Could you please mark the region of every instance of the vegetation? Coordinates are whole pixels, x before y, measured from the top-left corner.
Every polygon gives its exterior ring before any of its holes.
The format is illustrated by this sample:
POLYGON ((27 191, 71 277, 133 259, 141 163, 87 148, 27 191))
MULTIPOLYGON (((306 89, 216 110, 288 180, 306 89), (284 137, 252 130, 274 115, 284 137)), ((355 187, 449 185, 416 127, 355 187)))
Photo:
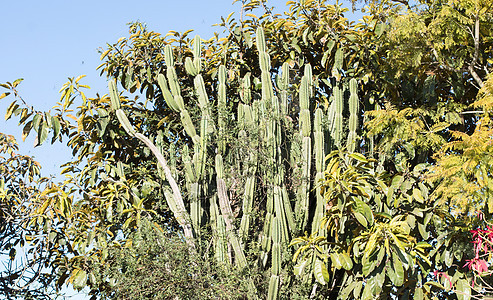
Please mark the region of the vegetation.
POLYGON ((492 293, 489 263, 491 252, 491 161, 493 78, 488 77, 492 69, 492 1, 461 0, 432 2, 368 1, 364 9, 366 15, 357 23, 348 21, 346 7, 321 1, 287 1, 288 12, 278 16, 263 1, 243 1, 239 20, 230 15, 222 20, 225 38, 217 35, 207 40, 172 31, 163 37, 139 23, 130 24, 130 36, 110 45, 101 54, 100 72, 108 78, 109 94, 88 99, 84 93, 83 76, 70 80, 61 88, 61 99, 49 113, 28 106, 18 94, 19 80, 1 85, 14 97, 5 117, 18 116, 25 138, 34 129, 37 144, 66 140, 75 158, 64 165, 65 182, 55 182, 39 177, 38 165, 28 158, 15 155, 12 138, 4 135, 0 141, 7 158, 0 157, 0 166, 8 176, 0 184, 2 235, 17 242, 0 245, 16 261, 16 245, 45 251, 27 257, 29 267, 44 266, 30 277, 12 268, 2 279, 2 288, 9 297, 28 295, 36 284, 57 290, 67 283, 78 289, 89 288, 91 296, 120 299, 162 298, 303 299, 309 298, 372 299, 378 298, 467 299, 492 293), (18 290, 20 276, 27 284, 18 290))

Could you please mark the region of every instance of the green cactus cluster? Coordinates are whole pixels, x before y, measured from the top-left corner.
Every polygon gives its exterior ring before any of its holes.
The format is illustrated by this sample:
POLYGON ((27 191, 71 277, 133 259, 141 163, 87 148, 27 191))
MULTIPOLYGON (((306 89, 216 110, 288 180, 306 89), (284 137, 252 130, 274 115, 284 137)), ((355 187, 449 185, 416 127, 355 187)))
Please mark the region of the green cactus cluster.
POLYGON ((330 103, 326 108, 314 99, 314 81, 311 65, 305 64, 299 83, 290 77, 290 64, 283 63, 282 72, 275 81, 271 72, 271 61, 262 28, 256 31, 256 44, 261 72, 260 76, 261 90, 255 90, 250 72, 238 79, 237 90, 228 92, 227 68, 222 64, 218 69, 213 95, 208 95, 201 72, 201 37, 195 37, 193 56, 185 58, 185 71, 193 78, 195 99, 200 109, 200 121, 194 121, 191 117, 191 112, 184 103, 176 73, 172 49, 168 44, 165 49, 166 74, 157 75, 157 83, 168 106, 180 114, 181 124, 191 143, 179 149, 172 149, 175 163, 172 173, 160 150, 148 139, 133 128, 120 106, 115 85, 110 83, 111 101, 119 121, 128 134, 142 140, 158 158, 170 188, 165 188, 166 201, 182 228, 187 239, 194 247, 209 242, 202 233, 209 230, 212 236, 208 250, 219 263, 243 269, 254 264, 270 273, 267 299, 277 299, 282 285, 289 281, 282 278, 282 271, 290 262, 290 255, 286 255, 287 245, 292 238, 310 229, 312 233, 324 229, 316 228, 325 212, 325 199, 321 196, 318 181, 323 178, 325 156, 334 149, 345 147, 352 151, 358 148, 359 107, 357 80, 352 78, 348 84, 339 78, 326 80, 331 83, 330 103), (178 187, 175 176, 183 176, 185 184, 178 187), (236 109, 230 110, 231 97, 235 97, 236 109), (258 253, 256 258, 249 257, 247 253, 258 253), (297 106, 300 110, 293 116, 293 109, 297 106))

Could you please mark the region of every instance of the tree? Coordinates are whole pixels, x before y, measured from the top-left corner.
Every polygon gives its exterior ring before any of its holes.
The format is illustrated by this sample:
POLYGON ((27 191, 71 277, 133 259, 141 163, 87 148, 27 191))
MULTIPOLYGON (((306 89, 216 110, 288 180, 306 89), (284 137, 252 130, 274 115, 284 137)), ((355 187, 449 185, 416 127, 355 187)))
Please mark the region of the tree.
POLYGON ((376 170, 375 165, 376 161, 355 153, 346 154, 336 151, 328 156, 329 161, 325 172, 321 191, 328 204, 326 215, 320 222, 321 234, 295 238, 291 244, 299 247, 293 258, 298 263, 295 269, 301 275, 307 268, 315 277, 320 284, 332 283, 334 298, 343 299, 407 298, 424 299, 436 297, 447 298, 452 289, 459 293, 471 294, 466 274, 460 264, 471 251, 466 224, 460 221, 430 197, 433 188, 423 180, 423 170, 428 166, 420 164, 414 168, 392 176, 385 172, 376 170))
POLYGON ((33 208, 32 201, 40 196, 43 186, 49 182, 48 178, 40 177, 40 165, 30 157, 18 154, 18 145, 13 137, 0 133, 0 172, 3 176, 0 180, 0 254, 4 268, 0 273, 0 292, 8 299, 22 298, 27 299, 49 299, 56 294, 52 283, 56 278, 50 271, 50 264, 52 257, 50 249, 52 245, 51 240, 52 235, 50 231, 52 224, 42 229, 35 230, 29 225, 37 222, 36 213, 33 208))
POLYGON ((178 237, 186 241, 190 268, 189 283, 219 275, 227 277, 230 269, 247 286, 245 294, 267 299, 345 295, 366 298, 377 296, 452 297, 450 289, 470 295, 464 263, 474 253, 466 235, 481 221, 466 215, 459 219, 453 208, 435 200, 447 172, 430 167, 435 164, 434 152, 451 139, 450 130, 470 133, 479 128, 474 114, 461 113, 479 91, 470 82, 480 85, 490 68, 490 20, 479 15, 490 4, 442 3, 412 7, 393 2, 369 2, 368 13, 360 23, 349 22, 344 16, 347 9, 320 1, 288 2, 289 10, 284 16, 273 14, 263 1, 243 1, 240 21, 231 15, 221 21, 227 37, 207 40, 171 31, 165 38, 139 23, 130 24, 130 36, 102 50, 100 70, 109 79, 109 95, 86 98, 81 76, 62 86, 60 102, 49 112, 41 112, 22 104, 15 86, 5 85, 17 97, 7 111, 7 118, 18 114, 26 137, 33 128, 41 145, 52 132, 52 142, 65 138, 75 157, 62 172, 68 176, 64 182, 49 185, 30 202, 37 221, 28 225, 39 231, 53 219, 57 221, 50 249, 58 287, 67 282, 78 288, 89 286, 92 295, 125 296, 131 290, 118 289, 116 283, 127 283, 125 275, 138 277, 142 268, 165 267, 151 255, 148 259, 119 259, 120 253, 154 253, 178 237), (211 260, 216 264, 204 278, 195 267, 211 260), (147 248, 139 245, 143 234, 157 239, 147 248), (427 169, 434 170, 437 181, 424 181, 427 169), (463 34, 464 26, 480 27, 479 33, 463 34), (459 35, 441 46, 437 38, 451 38, 452 33, 459 35), (456 51, 458 57, 447 61, 447 54, 456 51), (331 153, 329 164, 323 158, 331 153), (445 27, 453 19, 453 28, 445 27), (123 269, 110 267, 113 262, 123 269), (377 250, 376 242, 385 246, 377 250))

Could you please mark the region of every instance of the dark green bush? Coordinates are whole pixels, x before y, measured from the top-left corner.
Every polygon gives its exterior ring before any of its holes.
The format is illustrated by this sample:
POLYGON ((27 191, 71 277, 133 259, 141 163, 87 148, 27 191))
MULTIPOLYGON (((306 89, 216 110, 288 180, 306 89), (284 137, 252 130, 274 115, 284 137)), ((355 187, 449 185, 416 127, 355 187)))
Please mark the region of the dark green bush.
POLYGON ((242 274, 219 265, 210 259, 201 257, 191 251, 183 239, 174 234, 166 235, 149 225, 142 228, 136 235, 132 246, 114 250, 112 254, 113 259, 104 274, 116 284, 108 298, 117 299, 246 299, 248 294, 247 280, 242 280, 242 274))

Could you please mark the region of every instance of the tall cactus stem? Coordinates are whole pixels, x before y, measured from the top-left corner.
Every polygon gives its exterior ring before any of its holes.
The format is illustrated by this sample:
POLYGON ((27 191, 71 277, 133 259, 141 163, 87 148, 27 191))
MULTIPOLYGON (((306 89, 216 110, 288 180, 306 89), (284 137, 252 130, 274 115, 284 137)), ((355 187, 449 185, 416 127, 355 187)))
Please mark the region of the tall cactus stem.
POLYGON ((225 138, 226 134, 226 115, 227 111, 226 102, 226 69, 224 65, 219 66, 218 78, 219 76, 218 97, 218 131, 219 129, 218 136, 218 146, 220 154, 226 152, 226 142, 227 142, 225 138))
POLYGON ((343 110, 344 106, 343 95, 343 91, 338 82, 334 87, 334 116, 333 114, 334 120, 333 133, 332 137, 337 148, 340 148, 341 146, 343 134, 343 110))
POLYGON ((349 108, 350 115, 349 118, 349 131, 347 144, 347 148, 349 152, 355 152, 358 141, 358 137, 357 132, 359 120, 359 103, 357 87, 357 80, 354 78, 352 78, 349 83, 350 87, 349 108))
POLYGON ((232 247, 235 254, 235 262, 240 269, 245 268, 247 264, 245 255, 242 248, 235 229, 234 224, 234 217, 230 202, 227 193, 225 181, 218 175, 223 173, 223 164, 222 157, 219 153, 216 156, 216 174, 218 174, 216 179, 217 187, 217 192, 221 214, 223 215, 226 226, 226 230, 229 242, 230 242, 232 247))

